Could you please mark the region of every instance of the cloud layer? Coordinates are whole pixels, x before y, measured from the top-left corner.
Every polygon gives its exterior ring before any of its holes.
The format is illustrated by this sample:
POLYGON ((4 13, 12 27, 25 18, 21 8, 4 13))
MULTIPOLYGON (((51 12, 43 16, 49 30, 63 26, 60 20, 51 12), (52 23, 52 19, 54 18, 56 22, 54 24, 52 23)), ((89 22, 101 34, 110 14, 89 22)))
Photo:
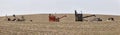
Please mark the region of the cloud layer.
POLYGON ((10 14, 8 15, 15 14, 25 14, 40 13, 56 13, 54 12, 59 13, 74 13, 74 9, 75 10, 81 11, 80 10, 84 11, 84 13, 96 13, 100 14, 98 13, 103 14, 115 14, 120 15, 119 12, 120 14, 120 1, 118 0, 0 0, 0 5, 1 3, 0 8, 1 15, 3 15, 10 14))

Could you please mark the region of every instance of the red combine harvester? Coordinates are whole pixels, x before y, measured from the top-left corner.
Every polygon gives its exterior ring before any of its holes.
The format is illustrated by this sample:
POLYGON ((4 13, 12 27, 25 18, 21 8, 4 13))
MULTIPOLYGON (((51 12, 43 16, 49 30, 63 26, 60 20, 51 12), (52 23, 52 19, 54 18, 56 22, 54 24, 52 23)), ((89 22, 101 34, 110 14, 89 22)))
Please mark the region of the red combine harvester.
POLYGON ((68 16, 65 15, 61 17, 57 17, 51 14, 49 14, 49 21, 52 22, 59 22, 60 19, 68 16))

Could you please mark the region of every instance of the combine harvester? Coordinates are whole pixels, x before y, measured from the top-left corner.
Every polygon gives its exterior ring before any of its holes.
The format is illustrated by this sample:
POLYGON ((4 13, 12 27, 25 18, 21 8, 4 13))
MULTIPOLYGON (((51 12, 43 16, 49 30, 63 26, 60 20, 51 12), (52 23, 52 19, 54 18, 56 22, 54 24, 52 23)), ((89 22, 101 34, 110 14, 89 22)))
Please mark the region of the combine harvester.
POLYGON ((65 17, 67 17, 67 15, 65 15, 61 17, 57 17, 52 14, 49 14, 49 22, 59 22, 60 20, 61 19, 65 17))
MULTIPOLYGON (((83 15, 82 10, 80 14, 79 15, 75 9, 75 21, 82 21, 80 22, 84 21, 84 18, 95 17, 96 17, 96 15, 92 15, 86 16, 83 15)), ((97 18, 93 20, 97 21, 102 21, 102 19, 100 18, 97 18)))
MULTIPOLYGON (((95 15, 83 16, 82 10, 80 14, 79 15, 75 9, 75 21, 82 21, 80 22, 84 21, 84 18, 95 17, 92 21, 104 21, 100 18, 95 18, 98 16, 95 15)), ((108 21, 114 21, 114 19, 115 18, 111 17, 106 20, 108 21)))
POLYGON ((13 15, 13 19, 12 19, 6 15, 7 22, 8 21, 25 21, 25 20, 24 16, 21 16, 21 18, 16 17, 16 15, 13 15))

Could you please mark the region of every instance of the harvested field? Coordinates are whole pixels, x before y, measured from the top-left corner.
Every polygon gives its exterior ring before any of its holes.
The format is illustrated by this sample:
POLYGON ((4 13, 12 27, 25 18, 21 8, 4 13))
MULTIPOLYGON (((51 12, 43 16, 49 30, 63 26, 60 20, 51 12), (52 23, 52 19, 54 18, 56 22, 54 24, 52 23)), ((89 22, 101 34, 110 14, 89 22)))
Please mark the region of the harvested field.
MULTIPOLYGON (((67 17, 64 18, 59 21, 61 22, 49 22, 48 19, 48 14, 38 14, 36 15, 24 15, 26 20, 27 21, 7 21, 6 22, 5 17, 1 17, 0 20, 0 35, 120 35, 120 16, 116 16, 104 15, 97 15, 97 17, 99 17, 103 19, 103 21, 90 21, 92 18, 96 18, 94 17, 87 18, 89 21, 79 22, 75 22, 75 16, 72 14, 67 14, 67 17), (115 18, 115 21, 107 21, 107 17, 108 18, 111 17, 115 18), (28 21, 30 20, 33 20, 33 22, 28 21)), ((59 16, 57 17, 64 15, 62 14, 58 14, 55 16, 59 16)), ((17 16, 17 17, 21 17, 19 16, 21 15, 17 16)))

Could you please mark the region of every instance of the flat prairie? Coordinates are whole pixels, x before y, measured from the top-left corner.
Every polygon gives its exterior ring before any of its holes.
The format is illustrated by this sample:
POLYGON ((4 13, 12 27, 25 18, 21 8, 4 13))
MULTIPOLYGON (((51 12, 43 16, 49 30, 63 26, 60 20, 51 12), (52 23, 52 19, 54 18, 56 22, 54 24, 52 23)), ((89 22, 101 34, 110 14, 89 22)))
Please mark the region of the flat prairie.
MULTIPOLYGON (((5 17, 0 17, 0 35, 120 35, 120 16, 106 15, 96 15, 96 17, 93 17, 83 18, 87 20, 87 21, 80 22, 76 22, 75 19, 75 15, 73 14, 66 14, 68 16, 61 19, 60 18, 60 22, 50 22, 48 21, 49 17, 48 19, 48 14, 34 14, 32 15, 16 15, 18 18, 22 16, 24 16, 26 20, 24 21, 7 21, 5 17), (93 21, 91 20, 95 18, 100 18, 104 21, 93 21), (108 21, 107 19, 111 17, 114 18, 115 21, 108 21), (29 21, 32 20, 32 22, 29 21)), ((55 16, 60 17, 65 14, 54 14, 56 15, 55 16)), ((87 14, 83 16, 88 16, 87 14)), ((8 16, 11 18, 12 18, 12 16, 8 16)))

